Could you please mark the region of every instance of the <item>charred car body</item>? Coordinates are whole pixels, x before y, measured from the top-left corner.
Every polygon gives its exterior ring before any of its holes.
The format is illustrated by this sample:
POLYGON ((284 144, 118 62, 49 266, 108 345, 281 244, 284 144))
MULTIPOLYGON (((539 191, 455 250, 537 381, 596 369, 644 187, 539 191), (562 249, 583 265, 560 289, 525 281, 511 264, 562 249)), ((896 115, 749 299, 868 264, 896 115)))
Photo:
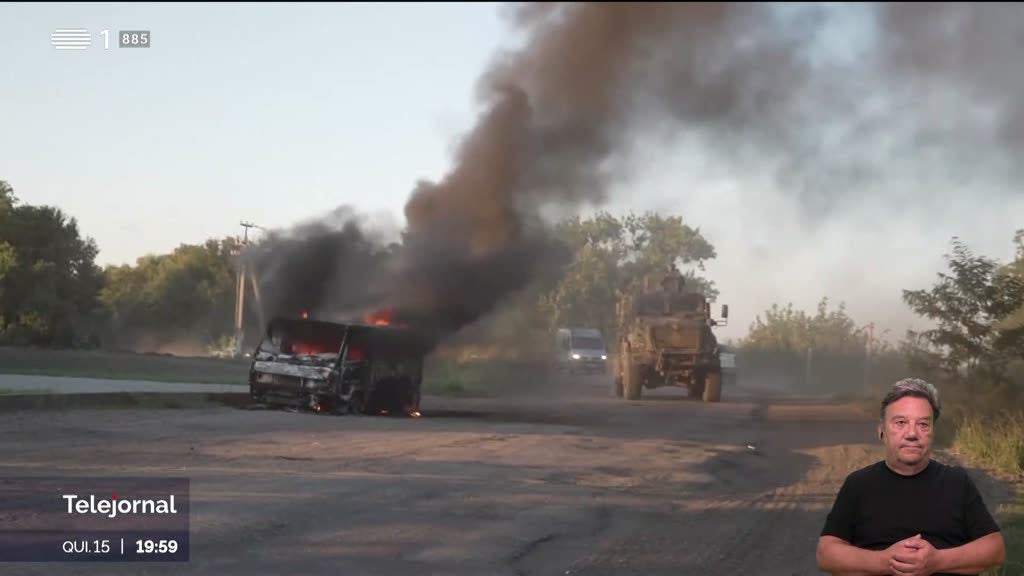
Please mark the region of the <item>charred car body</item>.
MULTIPOLYGON (((707 402, 719 402, 721 394, 721 363, 717 341, 710 328, 725 323, 712 319, 710 305, 702 294, 684 291, 684 278, 677 274, 671 274, 662 278, 660 290, 649 290, 649 282, 641 294, 621 300, 618 311, 621 339, 619 343, 617 368, 614 386, 616 395, 633 400, 641 398, 642 388, 656 388, 664 386, 685 386, 691 397, 702 397, 707 402)), ((722 306, 722 318, 728 318, 728 306, 722 306)))
POLYGON ((418 414, 423 364, 426 348, 414 332, 398 327, 301 319, 278 318, 271 321, 255 353, 249 376, 250 395, 258 402, 271 406, 289 406, 319 412, 376 414, 388 412, 418 414))

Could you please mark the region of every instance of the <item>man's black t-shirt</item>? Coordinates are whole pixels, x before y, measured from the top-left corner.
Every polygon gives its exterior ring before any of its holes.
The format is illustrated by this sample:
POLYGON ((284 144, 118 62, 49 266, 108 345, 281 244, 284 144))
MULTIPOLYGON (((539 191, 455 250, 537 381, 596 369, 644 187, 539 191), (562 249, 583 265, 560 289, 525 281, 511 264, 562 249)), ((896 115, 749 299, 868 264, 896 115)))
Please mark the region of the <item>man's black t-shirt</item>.
POLYGON ((896 542, 919 534, 937 549, 957 547, 999 530, 974 483, 962 467, 944 465, 932 460, 924 470, 914 476, 905 476, 895 473, 882 461, 851 473, 846 479, 827 518, 822 534, 838 537, 857 547, 872 550, 884 550, 896 542))

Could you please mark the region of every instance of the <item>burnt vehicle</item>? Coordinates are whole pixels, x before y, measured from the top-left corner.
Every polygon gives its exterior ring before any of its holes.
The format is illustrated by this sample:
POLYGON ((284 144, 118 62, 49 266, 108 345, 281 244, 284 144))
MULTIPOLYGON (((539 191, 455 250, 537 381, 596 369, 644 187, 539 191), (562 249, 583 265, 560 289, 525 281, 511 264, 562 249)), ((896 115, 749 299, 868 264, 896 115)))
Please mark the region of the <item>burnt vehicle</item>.
MULTIPOLYGON (((701 398, 707 402, 718 402, 721 397, 721 366, 720 351, 711 327, 725 324, 712 318, 710 305, 701 293, 684 291, 684 278, 678 274, 668 274, 661 279, 660 289, 651 290, 649 278, 640 294, 625 297, 619 302, 618 313, 620 328, 617 368, 614 383, 615 395, 632 400, 640 399, 643 388, 651 389, 666 386, 686 387, 690 397, 701 398)), ((722 318, 728 318, 728 305, 722 305, 722 318)))
POLYGON ((336 322, 308 319, 276 318, 269 323, 255 353, 249 375, 250 394, 256 402, 269 406, 288 406, 315 412, 376 414, 399 413, 418 416, 424 357, 427 351, 421 338, 408 329, 388 325, 336 322))

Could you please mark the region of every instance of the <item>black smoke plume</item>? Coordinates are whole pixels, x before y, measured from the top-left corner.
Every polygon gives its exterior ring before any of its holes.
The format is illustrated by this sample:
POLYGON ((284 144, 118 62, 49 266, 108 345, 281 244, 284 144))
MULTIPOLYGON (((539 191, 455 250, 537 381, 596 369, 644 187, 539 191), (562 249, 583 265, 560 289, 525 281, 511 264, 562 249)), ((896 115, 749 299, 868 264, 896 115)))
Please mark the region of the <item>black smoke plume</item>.
POLYGON ((925 146, 942 157, 970 161, 1000 145, 999 158, 1020 160, 1024 91, 1021 7, 955 5, 813 6, 713 3, 624 3, 572 4, 546 3, 520 6, 511 15, 526 39, 522 47, 499 54, 478 82, 480 118, 458 145, 450 172, 438 182, 420 182, 404 207, 407 225, 399 245, 386 246, 367 236, 351 218, 342 227, 317 226, 263 244, 254 261, 266 283, 266 306, 270 312, 288 314, 307 308, 325 315, 393 307, 396 320, 431 332, 438 340, 481 317, 533 279, 565 262, 567 257, 542 216, 549 207, 570 211, 604 202, 613 181, 629 168, 629 155, 641 134, 669 140, 687 135, 698 138, 709 156, 724 160, 743 174, 755 166, 771 166, 779 187, 795 198, 810 222, 826 222, 854 203, 868 200, 874 183, 886 179, 890 162, 925 146), (935 104, 950 115, 937 121, 914 104, 944 89, 952 90, 949 102, 935 104), (873 39, 852 55, 829 52, 861 28, 873 39), (985 108, 995 120, 990 129, 971 120, 972 105, 985 108), (837 14, 854 24, 836 26, 837 14))

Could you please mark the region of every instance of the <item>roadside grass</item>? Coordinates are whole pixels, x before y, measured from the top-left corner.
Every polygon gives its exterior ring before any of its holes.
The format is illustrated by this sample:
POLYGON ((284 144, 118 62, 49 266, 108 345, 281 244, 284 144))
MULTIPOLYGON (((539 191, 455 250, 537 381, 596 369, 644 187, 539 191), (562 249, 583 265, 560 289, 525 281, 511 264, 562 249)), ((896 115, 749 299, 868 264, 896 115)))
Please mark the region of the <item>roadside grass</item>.
POLYGON ((1024 477, 1024 412, 1009 412, 988 407, 984 409, 967 409, 956 415, 956 423, 951 432, 947 431, 947 441, 954 452, 964 455, 973 464, 1014 478, 1017 482, 1017 497, 1015 502, 996 511, 996 517, 1002 529, 1007 553, 1006 563, 1000 568, 985 572, 983 576, 1024 576, 1024 487, 1019 483, 1024 477))
POLYGON ((1019 413, 999 414, 993 416, 985 416, 974 414, 964 417, 958 424, 952 444, 954 450, 970 455, 974 461, 981 465, 995 469, 1017 477, 1024 476, 1024 412, 1019 413))
POLYGON ((999 511, 996 515, 1003 533, 1007 555, 1006 563, 999 568, 984 572, 982 576, 1024 576, 1024 491, 1019 491, 1017 502, 1005 510, 999 511))
MULTIPOLYGON (((957 423, 951 444, 954 451, 966 455, 973 463, 1011 476, 1019 480, 1024 478, 1024 412, 1013 413, 1001 412, 990 415, 972 412, 962 416, 957 423)), ((1018 484, 1017 498, 1015 503, 995 513, 1002 529, 1007 553, 1006 563, 1000 568, 985 572, 983 576, 1024 576, 1024 488, 1018 484)))
POLYGON ((422 394, 449 397, 495 397, 536 388, 545 378, 542 372, 535 367, 518 363, 495 361, 479 361, 461 362, 452 360, 428 359, 425 367, 422 388, 422 394))
POLYGON ((248 378, 249 360, 244 359, 236 360, 194 357, 180 357, 156 354, 137 354, 125 352, 38 349, 31 348, 0 347, 0 374, 10 374, 172 382, 223 384, 245 384, 248 378))

